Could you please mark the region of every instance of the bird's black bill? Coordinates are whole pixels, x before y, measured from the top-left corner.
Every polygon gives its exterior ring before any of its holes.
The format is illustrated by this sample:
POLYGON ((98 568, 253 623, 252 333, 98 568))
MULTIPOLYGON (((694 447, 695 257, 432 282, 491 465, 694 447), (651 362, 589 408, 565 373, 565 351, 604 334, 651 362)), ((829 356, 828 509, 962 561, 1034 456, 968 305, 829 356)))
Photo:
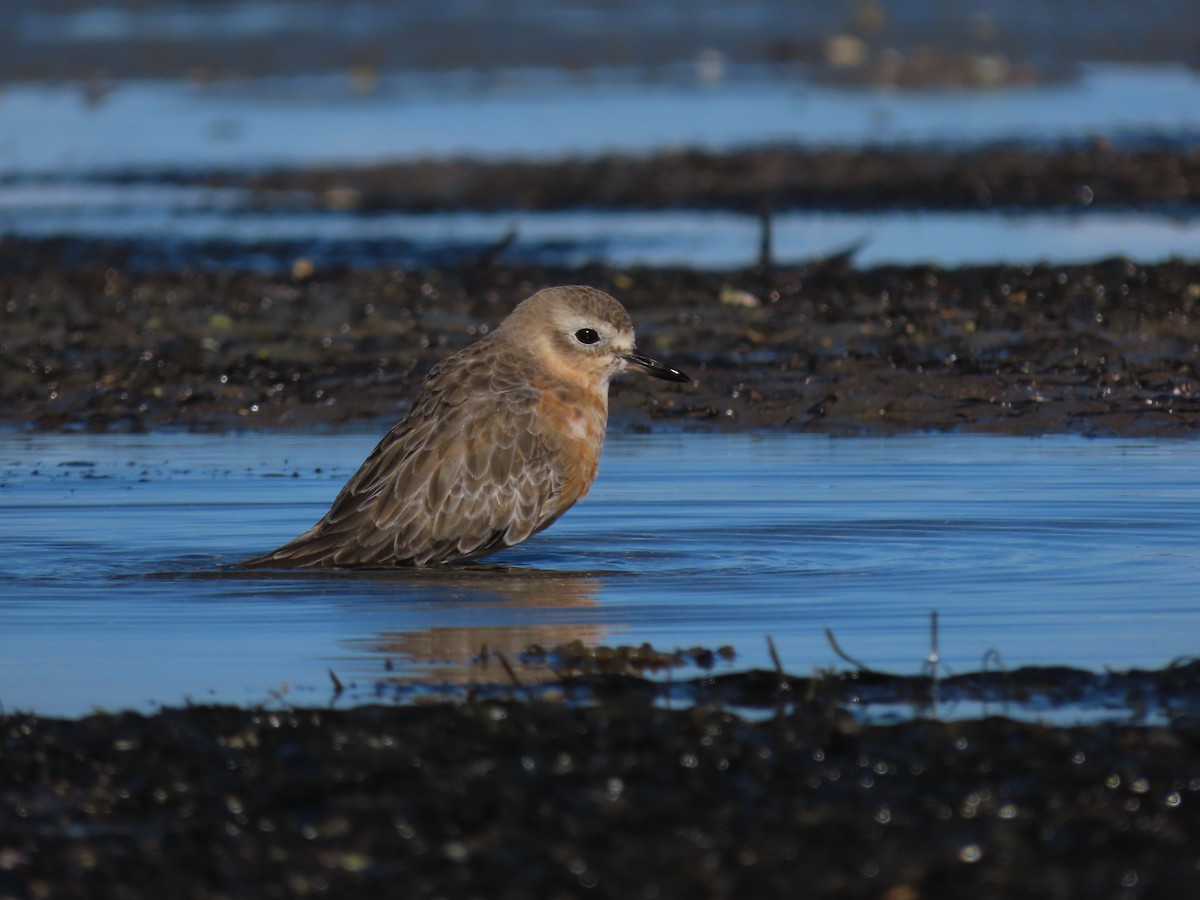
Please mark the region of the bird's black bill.
POLYGON ((637 354, 630 354, 625 357, 630 364, 639 368, 647 374, 665 380, 679 382, 686 382, 691 381, 689 376, 657 360, 637 354))

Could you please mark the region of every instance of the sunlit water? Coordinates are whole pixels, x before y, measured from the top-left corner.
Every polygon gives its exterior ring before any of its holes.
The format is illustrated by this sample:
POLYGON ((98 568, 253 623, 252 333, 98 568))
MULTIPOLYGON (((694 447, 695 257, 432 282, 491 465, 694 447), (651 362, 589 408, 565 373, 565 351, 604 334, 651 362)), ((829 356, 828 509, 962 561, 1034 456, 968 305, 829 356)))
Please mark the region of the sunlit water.
POLYGON ((344 683, 407 678, 454 682, 503 680, 470 664, 483 645, 513 654, 532 642, 641 643, 663 647, 732 644, 742 666, 770 666, 765 637, 771 635, 788 670, 842 664, 824 637, 831 628, 846 651, 874 667, 915 674, 929 651, 929 613, 939 612, 941 658, 957 672, 978 667, 990 648, 1008 665, 1157 666, 1196 652, 1200 623, 1200 443, 1186 441, 933 435, 864 440, 802 435, 665 434, 611 437, 592 495, 547 532, 490 560, 509 569, 468 566, 463 572, 255 576, 228 571, 227 564, 281 542, 313 523, 377 437, 285 434, 103 436, 0 434, 0 703, 60 715, 186 700, 255 703, 286 687, 293 703, 329 700, 331 668, 344 683))
MULTIPOLYGON (((815 85, 750 67, 708 84, 678 76, 651 83, 634 71, 591 69, 584 77, 550 70, 506 70, 503 77, 485 78, 474 72, 388 74, 364 89, 348 76, 330 75, 216 82, 119 82, 105 86, 13 84, 0 93, 0 236, 125 241, 133 248, 125 264, 130 269, 201 267, 286 271, 299 256, 319 266, 458 265, 503 242, 500 261, 572 266, 588 263, 729 268, 755 264, 759 257, 761 226, 757 216, 725 211, 622 211, 362 213, 326 210, 320 197, 202 187, 212 169, 241 174, 275 167, 346 166, 445 157, 545 160, 692 147, 721 150, 774 142, 804 146, 946 143, 965 147, 989 141, 1080 143, 1090 138, 1191 146, 1200 130, 1200 76, 1183 66, 1091 65, 1077 81, 988 91, 903 92, 815 85)), ((773 260, 798 264, 861 242, 856 264, 1073 263, 1121 255, 1145 263, 1200 256, 1200 228, 1195 209, 1115 210, 1088 207, 1088 186, 1081 185, 1077 212, 838 212, 782 209, 773 221, 773 260)))
MULTIPOLYGON (((0 232, 35 238, 62 237, 128 241, 136 248, 130 268, 213 267, 285 270, 301 255, 319 266, 337 264, 361 266, 447 264, 469 260, 514 234, 500 258, 569 267, 597 261, 615 265, 684 265, 697 268, 724 269, 755 264, 760 254, 761 224, 757 216, 717 211, 661 211, 465 212, 362 214, 295 209, 268 212, 239 205, 251 197, 240 191, 149 186, 0 186, 0 232), (270 252, 261 242, 277 243, 270 252)), ((1062 264, 1120 256, 1147 263, 1173 258, 1200 257, 1200 217, 1123 211, 1057 212, 930 212, 841 213, 821 211, 790 211, 773 218, 773 259, 778 263, 800 263, 858 244, 855 262, 863 266, 931 263, 945 266, 1052 261, 1062 264)))
POLYGON ((983 91, 909 93, 877 89, 832 88, 753 73, 708 84, 672 81, 648 84, 636 73, 593 71, 583 78, 565 78, 557 73, 511 71, 494 82, 470 72, 439 76, 423 73, 382 77, 363 93, 350 76, 316 76, 205 83, 159 81, 116 83, 108 91, 80 85, 8 85, 0 96, 0 177, 207 169, 255 170, 274 166, 349 165, 428 156, 531 159, 622 152, 641 153, 678 145, 720 150, 775 141, 812 145, 950 141, 1077 141, 1093 134, 1115 137, 1131 132, 1176 136, 1200 130, 1200 78, 1186 66, 1093 65, 1076 82, 983 91))

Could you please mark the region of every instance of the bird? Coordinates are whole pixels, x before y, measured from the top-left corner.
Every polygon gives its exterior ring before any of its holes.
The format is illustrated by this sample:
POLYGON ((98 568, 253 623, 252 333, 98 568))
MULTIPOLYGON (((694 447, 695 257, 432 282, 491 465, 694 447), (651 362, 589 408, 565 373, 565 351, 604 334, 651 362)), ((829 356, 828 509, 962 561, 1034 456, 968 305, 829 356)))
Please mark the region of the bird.
POLYGON ((544 288, 520 302, 493 331, 432 367, 408 412, 382 439, 337 495, 327 513, 307 531, 272 551, 240 563, 245 568, 433 567, 470 560, 517 545, 551 525, 587 493, 596 475, 607 425, 609 380, 630 369, 670 382, 690 382, 689 376, 664 363, 636 352, 633 322, 619 301, 597 288, 573 285, 544 288))

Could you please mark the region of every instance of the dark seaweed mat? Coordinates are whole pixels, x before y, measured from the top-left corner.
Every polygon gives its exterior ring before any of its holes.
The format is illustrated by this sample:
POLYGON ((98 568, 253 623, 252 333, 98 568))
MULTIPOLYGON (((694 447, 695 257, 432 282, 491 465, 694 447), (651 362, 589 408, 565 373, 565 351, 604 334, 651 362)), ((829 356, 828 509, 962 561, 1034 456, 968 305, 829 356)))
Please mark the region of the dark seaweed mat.
POLYGON ((334 426, 359 420, 377 428, 402 414, 430 366, 501 320, 517 301, 547 284, 586 283, 611 291, 627 305, 637 325, 640 347, 690 373, 695 382, 678 386, 625 377, 613 384, 613 420, 628 427, 679 426, 740 430, 770 428, 850 434, 945 429, 1007 433, 1191 434, 1200 426, 1200 264, 1178 261, 1145 266, 1118 259, 1087 265, 853 268, 839 259, 793 268, 707 272, 678 269, 555 268, 487 263, 427 269, 316 267, 293 276, 188 269, 127 272, 116 255, 107 266, 63 267, 56 242, 0 241, 0 424, 52 430, 145 430, 166 426, 213 430, 334 426), (753 295, 756 308, 726 302, 737 290, 753 295))
MULTIPOLYGON (((1200 715, 1200 661, 1182 658, 1163 668, 1093 671, 1064 666, 1027 666, 1008 670, 998 655, 989 654, 989 669, 958 674, 941 665, 917 675, 902 675, 862 667, 846 670, 818 670, 809 678, 777 670, 714 671, 735 658, 732 647, 679 649, 668 653, 649 646, 591 646, 575 641, 548 649, 533 644, 517 657, 517 671, 499 654, 485 652, 474 660, 477 667, 469 684, 439 684, 393 677, 351 682, 347 696, 351 702, 402 701, 431 696, 460 699, 555 698, 581 704, 630 701, 728 706, 744 710, 786 710, 817 705, 854 711, 867 722, 900 715, 955 716, 958 709, 982 709, 984 715, 1054 716, 1059 724, 1103 717, 1117 720, 1161 722, 1200 715), (703 674, 686 678, 674 673, 685 665, 703 674)), ((345 687, 335 678, 337 700, 345 687)))
POLYGON ((1101 674, 1065 666, 1002 668, 961 674, 906 676, 866 669, 822 673, 811 678, 760 670, 713 674, 678 682, 660 681, 656 684, 624 673, 593 671, 569 676, 555 686, 573 699, 622 697, 624 689, 654 697, 748 708, 788 708, 792 704, 819 703, 858 710, 860 715, 871 717, 874 706, 905 707, 915 712, 953 714, 958 704, 983 704, 993 712, 1062 712, 1063 720, 1110 710, 1135 720, 1151 715, 1164 718, 1200 717, 1200 662, 1186 661, 1158 670, 1105 671, 1101 674))
POLYGON ((996 718, 961 722, 913 721, 891 726, 860 725, 835 709, 810 708, 755 724, 711 706, 670 711, 630 702, 579 708, 536 702, 487 702, 419 707, 268 711, 202 707, 61 721, 14 714, 0 718, 0 895, 19 897, 254 897, 303 895, 508 898, 593 897, 1195 897, 1200 885, 1200 723, 1182 718, 1169 727, 1102 726, 1060 729, 996 718))

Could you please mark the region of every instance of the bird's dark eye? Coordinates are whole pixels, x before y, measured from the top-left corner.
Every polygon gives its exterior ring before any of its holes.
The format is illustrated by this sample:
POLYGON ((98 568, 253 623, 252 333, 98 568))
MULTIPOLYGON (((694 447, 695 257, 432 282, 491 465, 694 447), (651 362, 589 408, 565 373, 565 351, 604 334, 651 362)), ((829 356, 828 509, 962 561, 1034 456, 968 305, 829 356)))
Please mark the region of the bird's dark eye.
POLYGON ((594 329, 588 328, 582 328, 575 332, 575 338, 581 343, 590 345, 597 343, 600 339, 599 334, 594 329))

